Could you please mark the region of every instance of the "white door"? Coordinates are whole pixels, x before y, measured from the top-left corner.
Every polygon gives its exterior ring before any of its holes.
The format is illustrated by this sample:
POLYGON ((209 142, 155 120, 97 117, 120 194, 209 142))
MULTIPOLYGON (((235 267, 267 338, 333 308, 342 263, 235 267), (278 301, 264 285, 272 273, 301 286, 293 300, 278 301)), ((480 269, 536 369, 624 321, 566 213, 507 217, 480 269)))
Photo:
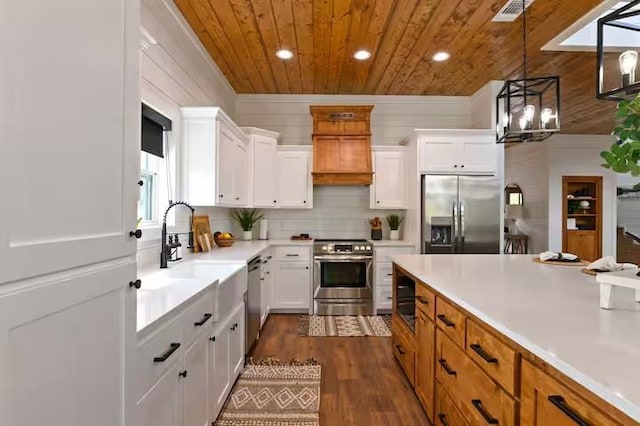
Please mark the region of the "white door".
POLYGON ((0 82, 0 126, 2 130, 0 180, 3 184, 3 206, 0 210, 0 257, 4 266, 0 268, 0 284, 124 256, 136 253, 136 239, 128 234, 135 229, 138 186, 140 101, 139 96, 139 14, 137 2, 104 0, 66 0, 62 3, 48 0, 4 1, 0 7, 0 39, 8 41, 0 45, 0 82))
POLYGON ((308 152, 294 152, 282 151, 278 153, 278 203, 279 207, 295 208, 311 208, 313 199, 312 192, 312 188, 310 184, 310 156, 308 152))
POLYGON ((183 426, 207 426, 209 422, 208 370, 209 366, 209 336, 204 334, 185 352, 184 359, 184 369, 186 376, 182 379, 183 385, 183 426))
POLYGON ((230 365, 229 360, 230 350, 229 346, 230 330, 227 324, 223 324, 216 333, 211 336, 209 340, 210 349, 209 364, 209 398, 211 410, 211 421, 213 422, 217 416, 225 401, 227 393, 229 392, 231 384, 230 377, 230 365))
POLYGON ((392 208, 406 208, 405 195, 405 161, 403 152, 374 152, 374 179, 373 184, 370 189, 371 193, 371 208, 389 209, 392 208))
POLYGON ((307 262, 276 262, 273 269, 275 273, 272 284, 271 307, 274 309, 301 309, 305 310, 309 308, 311 289, 311 280, 310 267, 307 262))
MULTIPOLYGON (((180 381, 184 379, 180 375, 183 366, 182 362, 177 361, 159 380, 138 402, 136 406, 136 415, 137 421, 135 426, 143 426, 147 425, 160 426, 182 426, 182 406, 180 381)), ((91 425, 94 423, 74 423, 79 425, 82 424, 91 425)))
POLYGON ((497 145, 493 139, 487 142, 472 141, 466 142, 462 142, 460 146, 461 167, 461 171, 465 173, 487 173, 494 174, 497 170, 497 155, 498 157, 497 145))
POLYGON ((135 349, 136 333, 135 317, 136 290, 129 287, 129 281, 136 273, 136 263, 121 260, 95 267, 82 269, 27 281, 20 288, 0 287, 0 424, 13 426, 54 425, 78 425, 109 426, 124 425, 125 400, 123 390, 128 384, 126 374, 136 374, 130 368, 135 349))
POLYGON ((232 133, 227 129, 223 123, 218 122, 219 128, 217 146, 218 157, 216 165, 218 169, 217 176, 218 205, 225 206, 234 206, 236 203, 234 189, 234 165, 236 158, 236 145, 232 133))
POLYGON ((259 135, 254 135, 253 145, 254 165, 254 198, 253 202, 255 207, 277 207, 277 140, 259 135))
POLYGON ((431 140, 427 141, 422 141, 420 146, 421 148, 421 172, 428 173, 458 173, 461 162, 461 158, 459 158, 458 143, 453 140, 431 140))
POLYGON ((248 191, 248 146, 238 140, 235 140, 235 147, 233 167, 233 172, 234 176, 233 181, 234 200, 234 205, 242 207, 248 205, 247 195, 248 191))
POLYGON ((245 304, 240 304, 233 313, 229 324, 230 334, 230 362, 231 382, 233 383, 237 377, 242 371, 244 367, 245 349, 245 304))

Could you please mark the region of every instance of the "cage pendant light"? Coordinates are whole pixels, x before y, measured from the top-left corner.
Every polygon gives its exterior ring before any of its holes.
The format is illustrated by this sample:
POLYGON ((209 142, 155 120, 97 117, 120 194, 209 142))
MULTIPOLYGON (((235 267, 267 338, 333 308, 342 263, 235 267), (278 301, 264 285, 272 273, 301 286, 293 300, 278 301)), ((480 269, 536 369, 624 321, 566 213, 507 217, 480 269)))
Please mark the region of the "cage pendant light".
POLYGON ((496 98, 496 135, 497 143, 511 143, 543 141, 560 130, 560 80, 558 76, 528 78, 527 71, 526 28, 526 11, 525 0, 522 0, 522 9, 523 79, 507 80, 496 98))

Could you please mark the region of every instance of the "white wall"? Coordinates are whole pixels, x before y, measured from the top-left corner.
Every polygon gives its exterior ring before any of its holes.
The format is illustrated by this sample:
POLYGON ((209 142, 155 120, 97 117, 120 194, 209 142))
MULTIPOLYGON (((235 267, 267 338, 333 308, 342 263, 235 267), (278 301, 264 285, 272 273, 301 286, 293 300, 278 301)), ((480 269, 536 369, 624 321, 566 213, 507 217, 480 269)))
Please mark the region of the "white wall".
POLYGON ((400 140, 417 128, 471 128, 471 106, 470 97, 413 96, 326 95, 242 95, 237 96, 236 109, 236 119, 241 126, 252 126, 275 131, 281 134, 281 143, 295 145, 302 144, 311 145, 312 120, 309 110, 310 105, 328 104, 339 105, 374 104, 371 119, 373 145, 397 145, 400 140))

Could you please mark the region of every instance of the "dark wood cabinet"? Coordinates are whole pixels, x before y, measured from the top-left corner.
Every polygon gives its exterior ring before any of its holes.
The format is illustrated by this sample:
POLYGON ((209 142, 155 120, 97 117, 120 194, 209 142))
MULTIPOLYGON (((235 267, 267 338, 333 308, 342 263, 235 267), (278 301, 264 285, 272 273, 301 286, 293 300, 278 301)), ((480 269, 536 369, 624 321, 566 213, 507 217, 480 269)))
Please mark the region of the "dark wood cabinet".
POLYGON ((435 424, 434 414, 435 392, 435 325, 422 310, 417 309, 416 328, 416 353, 415 382, 415 391, 430 421, 435 424))

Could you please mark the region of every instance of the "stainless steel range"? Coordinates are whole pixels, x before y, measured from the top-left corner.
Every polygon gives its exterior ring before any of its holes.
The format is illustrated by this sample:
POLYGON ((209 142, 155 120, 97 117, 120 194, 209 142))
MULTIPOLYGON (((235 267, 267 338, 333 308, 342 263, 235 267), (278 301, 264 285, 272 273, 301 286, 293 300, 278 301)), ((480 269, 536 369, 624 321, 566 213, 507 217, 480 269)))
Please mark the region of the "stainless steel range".
POLYGON ((315 239, 314 244, 314 315, 373 315, 372 265, 373 257, 373 246, 368 240, 321 240, 315 239))

